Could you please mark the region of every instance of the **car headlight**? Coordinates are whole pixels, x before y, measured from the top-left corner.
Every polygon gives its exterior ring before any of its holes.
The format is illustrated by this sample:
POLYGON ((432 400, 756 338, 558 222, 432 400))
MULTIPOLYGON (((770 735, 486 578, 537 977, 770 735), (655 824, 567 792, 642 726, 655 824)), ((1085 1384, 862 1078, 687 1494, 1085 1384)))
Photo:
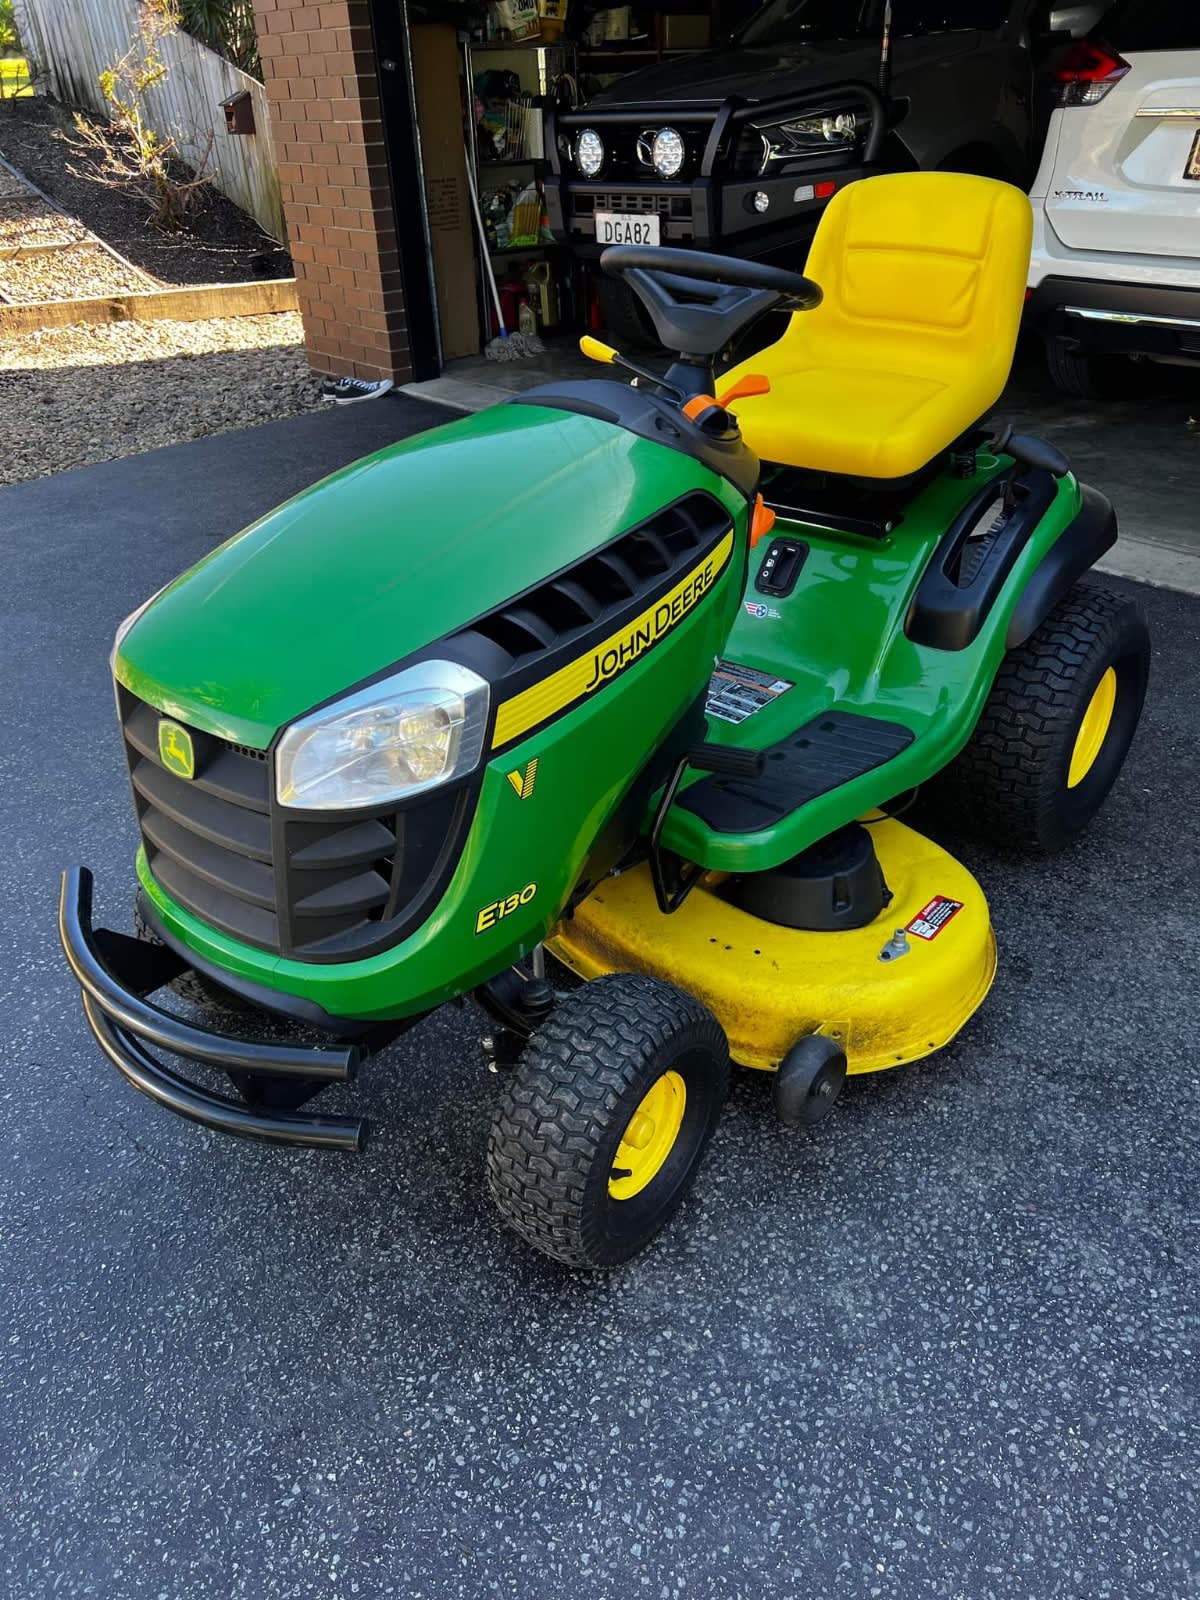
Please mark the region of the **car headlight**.
POLYGON ((442 660, 418 664, 295 721, 286 729, 276 749, 276 791, 280 805, 313 810, 337 810, 373 807, 405 799, 470 772, 479 762, 486 730, 489 699, 488 683, 467 668, 442 660))
POLYGON ((586 178, 593 178, 599 174, 605 159, 605 148, 601 137, 594 129, 584 128, 579 133, 575 147, 575 162, 581 174, 586 178))
POLYGON ((672 128, 666 126, 655 134, 651 148, 652 165, 660 177, 667 179, 677 176, 683 166, 686 153, 684 142, 680 134, 672 128))
POLYGON ((761 172, 765 172, 771 165, 821 154, 844 153, 855 145, 858 134, 858 122, 854 111, 842 111, 788 119, 779 123, 757 128, 762 144, 761 172))

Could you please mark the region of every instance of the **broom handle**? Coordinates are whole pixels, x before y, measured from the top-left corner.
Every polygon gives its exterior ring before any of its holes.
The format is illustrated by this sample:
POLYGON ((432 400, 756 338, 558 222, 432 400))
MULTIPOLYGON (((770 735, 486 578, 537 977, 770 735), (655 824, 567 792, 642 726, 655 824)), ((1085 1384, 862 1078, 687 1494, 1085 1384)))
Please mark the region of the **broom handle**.
POLYGON ((507 337, 507 330, 503 315, 497 284, 487 246, 486 237, 479 204, 469 152, 464 144, 467 181, 480 243, 481 254, 486 277, 489 285, 501 334, 507 337))

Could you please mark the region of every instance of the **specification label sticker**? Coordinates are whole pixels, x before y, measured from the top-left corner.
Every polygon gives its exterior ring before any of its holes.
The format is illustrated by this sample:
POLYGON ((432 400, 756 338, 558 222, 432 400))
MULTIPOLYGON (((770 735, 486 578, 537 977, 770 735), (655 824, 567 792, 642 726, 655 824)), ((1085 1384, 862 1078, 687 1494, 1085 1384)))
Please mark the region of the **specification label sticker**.
POLYGON ((790 682, 733 662, 719 660, 709 684, 706 709, 710 716, 729 723, 738 724, 776 699, 794 685, 790 682))

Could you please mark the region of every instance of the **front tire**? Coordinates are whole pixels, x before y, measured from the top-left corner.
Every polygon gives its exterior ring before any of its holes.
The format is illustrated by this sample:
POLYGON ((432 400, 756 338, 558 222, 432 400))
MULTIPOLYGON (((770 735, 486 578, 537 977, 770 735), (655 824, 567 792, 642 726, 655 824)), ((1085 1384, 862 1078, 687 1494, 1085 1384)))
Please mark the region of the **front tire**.
POLYGON ((1139 720, 1149 676, 1150 644, 1147 622, 1137 602, 1100 588, 1080 587, 1069 592, 1024 644, 1008 651, 969 743, 932 786, 938 811, 952 826, 965 827, 986 841, 1048 855, 1062 848, 1094 818, 1119 775, 1139 720))
POLYGON ((729 1061, 726 1037, 713 1015, 698 1000, 657 979, 630 973, 597 979, 562 997, 506 1082, 492 1121, 487 1157, 488 1189, 507 1222, 536 1249, 571 1268, 600 1269, 614 1266, 640 1252, 671 1218, 694 1179, 728 1090, 729 1061))

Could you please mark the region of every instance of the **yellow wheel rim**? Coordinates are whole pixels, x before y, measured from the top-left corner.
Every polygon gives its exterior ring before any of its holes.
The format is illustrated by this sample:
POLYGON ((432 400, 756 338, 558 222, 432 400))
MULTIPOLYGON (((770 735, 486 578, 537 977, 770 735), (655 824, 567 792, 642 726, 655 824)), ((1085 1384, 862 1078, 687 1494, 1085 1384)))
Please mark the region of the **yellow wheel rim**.
POLYGON ((686 1103, 686 1086, 681 1076, 674 1071, 667 1071, 654 1083, 636 1108, 625 1129, 614 1160, 608 1186, 610 1197, 626 1201, 641 1192, 660 1171, 676 1141, 683 1120, 686 1103))
POLYGON ((1075 788, 1091 770, 1102 747, 1110 726, 1116 701, 1117 679, 1115 669, 1109 666, 1096 688, 1085 712, 1073 748, 1068 777, 1068 788, 1075 788))

